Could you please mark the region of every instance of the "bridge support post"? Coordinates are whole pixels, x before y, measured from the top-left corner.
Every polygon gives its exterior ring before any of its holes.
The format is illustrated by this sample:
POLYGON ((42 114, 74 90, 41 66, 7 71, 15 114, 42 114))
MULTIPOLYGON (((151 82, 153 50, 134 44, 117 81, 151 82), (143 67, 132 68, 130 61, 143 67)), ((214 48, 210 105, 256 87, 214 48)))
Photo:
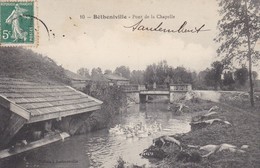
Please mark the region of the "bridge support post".
POLYGON ((148 96, 146 95, 140 94, 140 103, 146 103, 148 98, 148 96))
POLYGON ((169 102, 172 103, 174 102, 174 93, 172 92, 170 92, 169 97, 169 102))
POLYGON ((128 102, 133 102, 138 104, 139 102, 140 104, 140 99, 139 92, 128 92, 127 94, 126 92, 128 102))

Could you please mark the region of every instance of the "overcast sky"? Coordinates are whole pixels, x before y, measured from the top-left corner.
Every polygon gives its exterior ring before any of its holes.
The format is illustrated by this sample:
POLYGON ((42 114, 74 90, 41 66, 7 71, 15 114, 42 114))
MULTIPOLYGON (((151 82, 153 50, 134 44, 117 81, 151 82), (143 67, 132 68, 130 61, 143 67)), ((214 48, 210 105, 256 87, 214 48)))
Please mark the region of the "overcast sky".
POLYGON ((76 72, 78 68, 84 67, 90 69, 94 67, 101 67, 103 71, 106 69, 114 70, 117 66, 124 65, 129 66, 131 70, 138 69, 144 69, 148 65, 163 60, 167 60, 168 64, 174 66, 183 66, 191 70, 199 71, 204 69, 209 66, 216 58, 216 50, 218 45, 213 40, 217 33, 218 7, 216 0, 136 0, 129 1, 123 0, 39 0, 38 5, 38 17, 42 19, 51 31, 49 40, 47 33, 42 25, 40 25, 40 46, 34 50, 52 58, 59 64, 66 68, 76 72), (208 31, 192 34, 167 33, 143 31, 134 31, 123 27, 132 25, 142 20, 139 18, 132 18, 134 16, 156 15, 175 16, 171 19, 144 19, 142 24, 151 27, 156 27, 163 21, 162 27, 170 29, 177 29, 185 21, 187 21, 187 28, 199 27, 205 23, 205 29, 211 29, 208 31), (120 14, 125 15, 130 18, 121 20, 115 19, 93 19, 93 15, 118 15, 120 14), (85 15, 86 19, 80 19, 80 15, 85 15))

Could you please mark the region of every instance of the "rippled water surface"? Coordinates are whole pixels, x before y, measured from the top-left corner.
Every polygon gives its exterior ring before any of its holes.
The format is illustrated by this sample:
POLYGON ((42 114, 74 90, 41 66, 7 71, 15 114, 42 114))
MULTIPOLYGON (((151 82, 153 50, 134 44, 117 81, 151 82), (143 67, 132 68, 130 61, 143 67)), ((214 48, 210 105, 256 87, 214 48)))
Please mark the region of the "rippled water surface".
POLYGON ((116 163, 119 156, 129 163, 135 163, 142 166, 143 164, 150 165, 147 159, 142 159, 139 155, 143 150, 151 145, 152 139, 166 134, 184 133, 190 130, 189 122, 191 118, 190 115, 175 116, 170 112, 167 111, 167 104, 161 103, 152 103, 150 104, 146 104, 134 105, 127 109, 127 111, 122 114, 115 117, 112 127, 117 124, 126 125, 130 123, 136 124, 141 122, 146 124, 148 126, 156 121, 156 122, 161 123, 163 130, 145 138, 127 138, 123 135, 117 135, 117 136, 109 134, 107 129, 106 129, 83 135, 71 137, 62 142, 58 142, 19 155, 5 160, 0 165, 0 167, 24 168, 28 167, 59 168, 75 168, 98 167, 112 168, 116 163))

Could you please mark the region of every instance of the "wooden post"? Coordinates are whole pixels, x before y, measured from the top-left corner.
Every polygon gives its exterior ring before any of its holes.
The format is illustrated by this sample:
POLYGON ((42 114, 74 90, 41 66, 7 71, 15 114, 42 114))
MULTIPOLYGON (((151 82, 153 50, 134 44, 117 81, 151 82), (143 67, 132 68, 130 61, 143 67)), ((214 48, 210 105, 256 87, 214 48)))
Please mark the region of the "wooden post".
POLYGON ((27 121, 26 119, 14 113, 12 113, 7 124, 6 125, 6 126, 3 131, 1 136, 0 137, 0 148, 2 148, 9 144, 11 140, 15 135, 22 127, 27 121))

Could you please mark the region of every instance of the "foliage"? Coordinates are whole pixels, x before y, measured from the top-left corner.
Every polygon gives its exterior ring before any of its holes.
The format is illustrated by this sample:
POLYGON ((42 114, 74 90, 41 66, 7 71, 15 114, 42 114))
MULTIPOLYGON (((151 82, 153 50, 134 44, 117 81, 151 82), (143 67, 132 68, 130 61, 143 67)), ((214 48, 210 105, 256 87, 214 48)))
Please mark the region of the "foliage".
POLYGON ((162 61, 157 64, 152 64, 147 66, 145 71, 144 72, 144 79, 145 83, 152 84, 155 82, 160 85, 164 85, 174 83, 191 83, 193 82, 192 73, 184 68, 185 67, 180 67, 174 68, 168 65, 166 61, 164 61, 166 60, 162 61))
POLYGON ((130 79, 131 83, 136 84, 144 84, 144 71, 140 70, 133 70, 131 73, 131 75, 130 79))
POLYGON ((114 72, 114 73, 119 75, 125 78, 129 79, 130 77, 130 71, 129 67, 123 66, 119 66, 121 67, 117 67, 114 72))
POLYGON ((6 48, 0 47, 0 76, 10 77, 17 78, 24 78, 28 80, 39 82, 53 82, 64 83, 68 84, 69 82, 65 75, 64 70, 61 66, 59 66, 51 59, 45 56, 43 56, 32 51, 33 50, 29 50, 22 48, 18 48, 14 47, 10 48, 6 48))
POLYGON ((225 64, 231 64, 232 59, 242 63, 248 60, 248 38, 247 40, 248 32, 249 28, 250 41, 251 45, 251 52, 253 63, 257 64, 260 58, 259 51, 254 50, 255 45, 260 36, 260 31, 259 27, 260 19, 260 0, 228 0, 230 1, 223 0, 219 0, 220 12, 222 19, 218 21, 218 28, 220 33, 218 35, 215 39, 215 41, 221 43, 221 44, 217 51, 220 56, 223 56, 225 64), (248 7, 246 11, 245 1, 247 1, 248 7), (248 18, 248 27, 247 24, 247 16, 248 18))
POLYGON ((223 81, 223 88, 221 89, 228 90, 234 90, 234 87, 235 81, 233 77, 233 73, 229 71, 227 72, 225 72, 223 76, 224 76, 223 81), (227 89, 224 88, 227 87, 227 89))
POLYGON ((104 72, 104 74, 112 74, 112 70, 106 69, 104 72))
POLYGON ((91 77, 93 77, 97 76, 102 75, 102 70, 99 66, 98 68, 93 68, 91 72, 91 77))
POLYGON ((173 73, 172 79, 173 83, 192 83, 192 73, 186 70, 186 68, 182 67, 177 67, 176 69, 172 69, 172 75, 173 73))
POLYGON ((84 77, 90 77, 89 70, 86 68, 81 68, 77 70, 77 74, 78 74, 84 77))
POLYGON ((211 69, 208 69, 206 72, 205 78, 205 82, 208 86, 212 86, 216 89, 221 86, 222 83, 221 76, 223 69, 223 64, 221 62, 217 61, 216 61, 211 64, 211 69))
POLYGON ((248 61, 250 92, 250 98, 251 106, 254 106, 254 95, 252 77, 252 64, 258 65, 260 59, 260 55, 259 51, 255 50, 254 48, 260 36, 260 0, 228 0, 230 1, 223 0, 219 0, 220 12, 222 19, 218 23, 218 27, 220 32, 215 40, 217 42, 221 43, 221 44, 217 51, 219 56, 222 56, 224 64, 229 66, 236 62, 244 64, 248 61))
POLYGON ((235 72, 235 80, 242 86, 244 86, 245 85, 247 80, 248 80, 248 71, 246 67, 244 67, 237 69, 235 72))
POLYGON ((101 82, 92 82, 87 85, 83 91, 83 92, 96 98, 104 102, 103 103, 101 110, 98 112, 93 113, 88 119, 86 122, 88 124, 88 128, 84 128, 86 129, 80 132, 88 132, 88 131, 100 129, 106 127, 109 123, 112 118, 113 120, 113 116, 120 112, 119 111, 119 110, 126 105, 126 96, 119 87, 115 85, 113 86, 109 86, 108 84, 101 82))
POLYGON ((256 80, 258 76, 258 73, 255 71, 253 71, 252 74, 253 80, 256 80))
POLYGON ((144 81, 147 83, 151 84, 157 81, 158 81, 156 71, 156 64, 151 64, 153 65, 148 65, 146 68, 146 69, 144 73, 144 81))

